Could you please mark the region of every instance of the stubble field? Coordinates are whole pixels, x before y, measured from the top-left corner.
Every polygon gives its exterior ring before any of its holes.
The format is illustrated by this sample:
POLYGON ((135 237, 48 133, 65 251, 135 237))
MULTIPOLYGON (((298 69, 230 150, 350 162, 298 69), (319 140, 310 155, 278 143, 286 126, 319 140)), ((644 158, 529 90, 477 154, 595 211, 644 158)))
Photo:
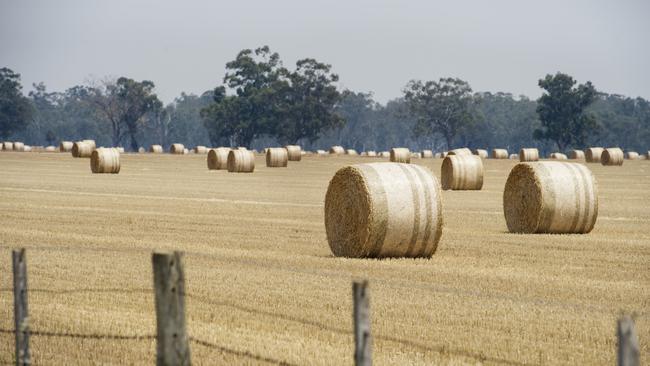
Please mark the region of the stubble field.
MULTIPOLYGON (((594 231, 586 235, 509 235, 502 212, 502 194, 507 175, 516 162, 485 160, 485 185, 481 192, 443 192, 444 229, 437 253, 430 259, 358 260, 332 257, 327 243, 323 220, 323 201, 329 180, 337 169, 347 164, 386 160, 360 157, 308 157, 285 168, 265 168, 263 157, 257 157, 255 174, 235 174, 207 169, 204 155, 123 155, 120 175, 91 174, 88 159, 73 159, 68 154, 0 153, 0 364, 14 362, 11 249, 27 247, 30 325, 37 334, 30 339, 34 365, 105 364, 154 364, 155 357, 155 317, 152 287, 151 252, 179 250, 185 253, 188 328, 193 364, 279 364, 340 365, 353 363, 351 281, 368 278, 370 285, 374 361, 376 365, 465 364, 545 365, 550 364, 615 364, 615 321, 621 312, 635 312, 643 362, 650 360, 650 161, 626 161, 622 168, 589 164, 599 185, 599 216, 594 231)), ((440 177, 440 158, 414 161, 425 165, 440 177)))

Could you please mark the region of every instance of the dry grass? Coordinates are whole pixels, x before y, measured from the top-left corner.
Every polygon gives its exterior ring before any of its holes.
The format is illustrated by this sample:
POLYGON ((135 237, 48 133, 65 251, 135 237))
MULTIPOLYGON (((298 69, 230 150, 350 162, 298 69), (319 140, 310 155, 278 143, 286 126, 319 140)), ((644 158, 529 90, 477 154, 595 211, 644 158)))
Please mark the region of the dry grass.
MULTIPOLYGON (((259 155, 255 174, 233 174, 205 169, 205 155, 124 155, 120 175, 92 175, 87 160, 72 159, 68 154, 0 153, 0 274, 0 328, 13 329, 10 248, 28 247, 30 321, 33 329, 83 333, 138 335, 155 333, 150 254, 154 250, 182 250, 186 252, 189 334, 222 347, 216 350, 192 343, 192 357, 197 365, 264 363, 250 354, 296 364, 352 364, 351 280, 362 278, 370 279, 375 364, 615 364, 615 320, 621 311, 636 311, 643 363, 650 359, 650 231, 650 161, 630 161, 617 170, 590 163, 599 185, 599 217, 595 229, 588 235, 519 235, 507 233, 501 205, 504 183, 515 160, 485 160, 485 183, 482 191, 443 191, 444 232, 433 259, 362 260, 333 258, 327 243, 323 221, 323 201, 329 180, 340 166, 365 159, 345 156, 309 157, 284 169, 268 169, 259 155)), ((155 340, 101 340, 48 337, 32 337, 34 364, 153 364, 155 340)), ((0 363, 12 362, 13 336, 0 333, 0 363)), ((414 163, 426 165, 439 177, 441 159, 418 159, 414 163)))

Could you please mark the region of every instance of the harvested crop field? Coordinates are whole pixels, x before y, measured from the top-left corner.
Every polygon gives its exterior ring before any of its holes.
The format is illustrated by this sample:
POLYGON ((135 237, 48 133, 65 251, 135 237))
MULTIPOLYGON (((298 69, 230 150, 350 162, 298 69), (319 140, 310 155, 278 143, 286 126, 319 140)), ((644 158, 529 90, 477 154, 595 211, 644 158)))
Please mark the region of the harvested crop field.
MULTIPOLYGON (((342 156, 306 156, 284 168, 266 168, 263 155, 256 156, 255 173, 244 175, 206 169, 206 155, 122 154, 120 174, 91 174, 88 159, 73 159, 70 154, 0 153, 0 363, 13 362, 13 311, 11 249, 26 247, 27 253, 32 360, 35 365, 98 364, 152 364, 155 360, 155 323, 151 251, 185 251, 188 332, 194 364, 281 364, 340 365, 353 363, 352 280, 369 279, 374 361, 376 365, 397 364, 614 364, 616 344, 615 323, 621 312, 636 313, 636 327, 640 338, 642 363, 650 359, 650 161, 626 161, 621 168, 589 164, 599 184, 599 214, 594 231, 585 235, 521 235, 508 233, 502 209, 502 194, 509 170, 518 162, 510 160, 484 160, 484 185, 482 191, 443 191, 444 230, 437 252, 431 259, 341 259, 332 257, 325 235, 323 204, 328 183, 338 168, 351 163, 385 161, 389 159, 342 156)), ((413 163, 426 165, 440 178, 441 159, 412 159, 413 163)))

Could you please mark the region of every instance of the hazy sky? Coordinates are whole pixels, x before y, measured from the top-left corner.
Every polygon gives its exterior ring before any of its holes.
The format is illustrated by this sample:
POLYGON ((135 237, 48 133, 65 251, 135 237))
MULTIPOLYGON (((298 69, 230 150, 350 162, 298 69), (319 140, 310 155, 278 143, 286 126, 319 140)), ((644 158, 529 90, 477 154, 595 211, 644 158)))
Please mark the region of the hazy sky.
POLYGON ((27 92, 32 83, 42 81, 52 90, 60 91, 93 78, 123 76, 154 81, 161 99, 168 103, 181 92, 200 93, 221 83, 225 66, 241 49, 267 45, 280 54, 285 66, 293 67, 298 58, 311 57, 330 64, 340 76, 340 86, 357 91, 372 91, 380 102, 400 96, 402 88, 411 79, 434 79, 450 76, 466 79, 476 91, 504 91, 536 97, 541 94, 536 81, 548 73, 567 72, 582 82, 591 80, 600 91, 650 98, 650 1, 563 1, 487 0, 465 1, 337 1, 284 1, 280 0, 252 1, 52 1, 0 0, 0 67, 6 66, 21 74, 27 92))

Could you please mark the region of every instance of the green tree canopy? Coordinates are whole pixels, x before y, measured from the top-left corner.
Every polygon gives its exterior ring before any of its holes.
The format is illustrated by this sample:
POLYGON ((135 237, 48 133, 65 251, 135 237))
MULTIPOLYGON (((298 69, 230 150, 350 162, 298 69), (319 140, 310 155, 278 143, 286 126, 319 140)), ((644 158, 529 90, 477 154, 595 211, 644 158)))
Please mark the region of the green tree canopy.
POLYGON ((0 137, 4 139, 19 131, 23 130, 28 125, 32 115, 32 110, 30 102, 22 93, 22 86, 20 82, 20 74, 14 73, 10 68, 0 68, 0 137))

